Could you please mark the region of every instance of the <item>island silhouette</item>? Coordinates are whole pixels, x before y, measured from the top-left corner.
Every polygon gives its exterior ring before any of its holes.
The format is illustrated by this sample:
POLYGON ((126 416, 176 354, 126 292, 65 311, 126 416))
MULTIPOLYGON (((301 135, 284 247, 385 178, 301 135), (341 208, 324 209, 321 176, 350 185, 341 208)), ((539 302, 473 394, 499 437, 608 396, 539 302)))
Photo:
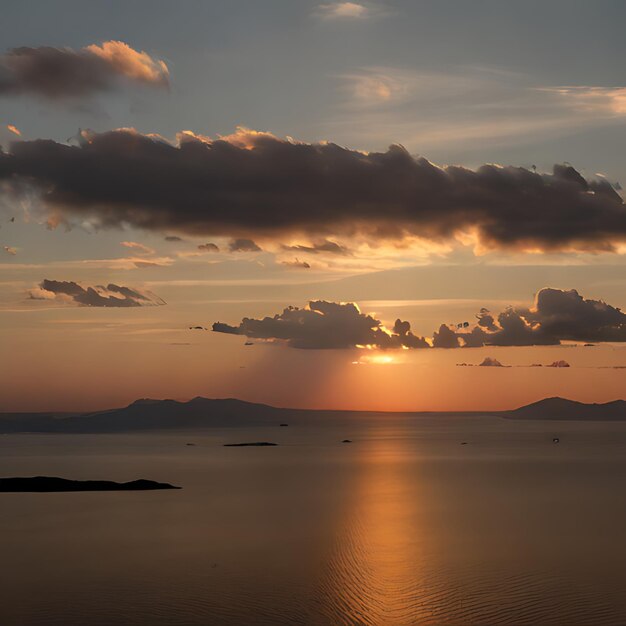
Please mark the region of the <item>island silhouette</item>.
POLYGON ((37 476, 35 477, 20 477, 0 478, 0 492, 65 492, 88 491, 129 491, 175 489, 182 489, 167 483, 161 483, 149 480, 141 479, 123 483, 104 480, 71 480, 57 477, 37 476))

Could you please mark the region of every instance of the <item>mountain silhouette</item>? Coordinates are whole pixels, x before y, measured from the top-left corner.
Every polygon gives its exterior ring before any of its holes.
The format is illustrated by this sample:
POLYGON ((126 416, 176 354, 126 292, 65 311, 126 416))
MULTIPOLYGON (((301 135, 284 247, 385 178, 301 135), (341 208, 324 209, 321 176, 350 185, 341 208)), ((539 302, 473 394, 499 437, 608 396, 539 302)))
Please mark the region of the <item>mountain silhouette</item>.
POLYGON ((626 420, 626 400, 617 400, 601 404, 587 404, 558 397, 550 397, 505 413, 505 417, 520 419, 582 420, 626 420))
MULTIPOLYGON (((212 399, 197 397, 187 402, 171 400, 140 399, 125 407, 102 411, 77 414, 41 413, 10 413, 0 414, 0 433, 34 432, 49 433, 109 433, 160 430, 190 430, 194 429, 260 426, 279 426, 287 422, 295 424, 301 418, 320 420, 327 419, 370 418, 386 414, 381 412, 318 410, 279 408, 235 399, 212 399)), ((514 410, 495 412, 467 412, 466 415, 491 415, 513 419, 611 420, 626 420, 626 401, 618 400, 602 404, 587 404, 556 397, 541 400, 514 410)), ((394 414, 415 417, 421 415, 439 415, 432 412, 413 413, 407 412, 394 414)), ((446 412, 458 414, 463 412, 446 412)))

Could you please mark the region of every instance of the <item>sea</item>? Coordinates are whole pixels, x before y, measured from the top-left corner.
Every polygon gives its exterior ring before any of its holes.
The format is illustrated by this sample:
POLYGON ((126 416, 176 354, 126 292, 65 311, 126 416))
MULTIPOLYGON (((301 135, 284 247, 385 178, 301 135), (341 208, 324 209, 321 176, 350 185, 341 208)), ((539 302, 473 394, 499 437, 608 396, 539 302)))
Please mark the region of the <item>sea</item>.
POLYGON ((0 493, 0 625, 238 625, 579 624, 626 624, 626 423, 505 419, 487 415, 438 415, 354 414, 347 418, 286 420, 290 425, 116 434, 0 434, 0 476, 49 476, 126 481, 142 478, 178 485, 180 490, 122 492, 0 493), (226 443, 274 442, 268 447, 223 447, 226 443))

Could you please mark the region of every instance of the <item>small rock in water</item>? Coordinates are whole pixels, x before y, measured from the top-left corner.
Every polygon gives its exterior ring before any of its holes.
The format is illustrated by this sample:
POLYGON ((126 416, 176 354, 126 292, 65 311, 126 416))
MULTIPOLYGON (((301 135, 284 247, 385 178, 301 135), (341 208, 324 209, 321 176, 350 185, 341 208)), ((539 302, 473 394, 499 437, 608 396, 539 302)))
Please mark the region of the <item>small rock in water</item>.
POLYGON ((342 443, 352 443, 352 441, 348 439, 344 439, 343 441, 342 439, 342 443))
POLYGON ((554 437, 552 440, 553 443, 556 444, 560 443, 560 439, 558 437, 554 437))

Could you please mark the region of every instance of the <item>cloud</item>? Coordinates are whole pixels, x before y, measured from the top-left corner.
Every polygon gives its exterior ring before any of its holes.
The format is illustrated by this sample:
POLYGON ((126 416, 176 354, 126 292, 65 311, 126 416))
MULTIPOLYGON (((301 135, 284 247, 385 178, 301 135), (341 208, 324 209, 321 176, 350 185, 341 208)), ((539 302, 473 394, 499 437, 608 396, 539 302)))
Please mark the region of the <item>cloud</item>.
POLYGON ((257 252, 262 250, 253 240, 244 238, 239 238, 231 241, 228 245, 230 252, 257 252))
POLYGON ((216 244, 212 243, 208 242, 210 243, 202 244, 198 245, 197 248, 198 250, 206 252, 219 252, 219 248, 216 244))
POLYGON ((231 236, 243 241, 255 237, 362 235, 375 242, 416 237, 434 242, 468 241, 482 249, 615 251, 626 239, 626 207, 611 185, 605 180, 586 181, 572 166, 555 165, 550 175, 518 167, 485 165, 475 170, 457 166, 439 167, 423 158, 415 158, 400 146, 392 146, 385 152, 362 153, 328 143, 305 144, 243 129, 228 139, 209 140, 181 133, 175 145, 130 129, 86 134, 80 145, 67 146, 46 139, 13 143, 11 153, 0 153, 0 177, 5 193, 22 194, 25 186, 35 185, 52 225, 73 219, 88 220, 101 227, 131 226, 155 230, 231 236))
POLYGON ((479 364, 479 366, 484 367, 504 367, 500 361, 494 358, 490 357, 485 357, 483 361, 479 364))
POLYGON ((17 249, 13 247, 9 246, 3 246, 4 251, 8 254, 13 256, 17 255, 17 249))
POLYGON ((547 365, 547 367, 558 368, 568 368, 571 366, 570 365, 567 361, 563 360, 557 360, 559 361, 555 361, 549 365, 547 365))
POLYGON ((169 71, 166 64, 144 52, 135 50, 122 41, 106 41, 99 45, 93 44, 79 50, 68 48, 40 47, 22 47, 12 49, 0 57, 0 95, 36 95, 51 99, 76 98, 114 89, 119 86, 120 79, 153 86, 169 87, 169 71))
POLYGON ((136 307, 143 306, 164 305, 165 301, 150 292, 143 292, 136 289, 117 285, 112 283, 106 286, 83 287, 74 281, 59 281, 44 279, 37 288, 33 289, 29 292, 30 298, 36 300, 56 300, 81 306, 100 307, 136 307))
POLYGON ((177 236, 169 235, 164 237, 164 240, 168 242, 182 242, 184 241, 181 237, 177 236))
POLYGON ((310 245, 301 245, 283 246, 284 249, 294 251, 313 254, 326 253, 340 255, 350 255, 351 251, 347 248, 335 242, 326 239, 310 245))
POLYGON ((425 348, 429 346, 423 338, 413 335, 408 322, 396 321, 393 331, 386 330, 379 320, 360 312, 359 308, 353 303, 338 303, 322 301, 311 301, 305 308, 289 307, 274 316, 261 319, 244 318, 238 327, 218 322, 214 323, 212 328, 213 332, 241 335, 251 338, 282 342, 293 348, 308 349, 345 349, 365 346, 384 349, 405 347, 410 348, 425 348))
POLYGON ((469 330, 460 330, 444 325, 434 334, 433 347, 479 347, 488 345, 505 346, 557 345, 564 341, 589 342, 626 342, 626 314, 619 309, 599 300, 586 299, 575 290, 562 290, 551 288, 543 288, 536 295, 534 304, 531 308, 517 307, 508 307, 496 316, 492 315, 487 309, 482 308, 477 315, 477 323, 469 330))
POLYGON ((300 261, 300 260, 296 258, 295 260, 291 261, 282 261, 281 263, 286 266, 294 268, 306 269, 310 269, 310 264, 304 261, 300 261))
POLYGON ((149 255, 154 254, 155 250, 138 242, 130 241, 122 241, 119 245, 135 250, 138 254, 142 254, 149 255))
POLYGON ((36 184, 52 224, 73 218, 88 219, 102 227, 116 227, 125 224, 141 228, 236 236, 233 249, 243 249, 251 234, 279 237, 297 234, 362 234, 373 240, 389 239, 402 240, 410 236, 440 242, 466 236, 484 248, 513 248, 525 250, 616 250, 619 243, 626 241, 626 210, 620 197, 606 180, 587 181, 571 166, 555 165, 552 174, 541 174, 519 167, 484 165, 476 170, 455 166, 439 167, 422 158, 413 158, 402 146, 391 146, 386 152, 365 154, 332 144, 304 144, 243 130, 229 140, 208 140, 181 134, 177 145, 126 128, 104 133, 88 133, 80 146, 67 146, 46 139, 13 143, 11 154, 0 154, 0 179, 6 179, 5 187, 19 194, 24 185, 36 184))
POLYGON ((584 112, 591 112, 604 113, 616 116, 622 116, 626 114, 626 87, 613 87, 609 88, 594 86, 564 86, 538 89, 541 91, 556 94, 562 98, 565 103, 574 108, 584 112))
POLYGON ((363 4, 359 3, 344 1, 346 2, 338 2, 321 4, 317 7, 316 14, 324 19, 333 20, 343 20, 364 19, 371 16, 371 9, 363 4))
MULTIPOLYGON (((466 347, 556 345, 567 340, 583 342, 591 340, 600 341, 626 342, 626 314, 602 301, 585 299, 574 290, 565 291, 551 288, 544 288, 538 292, 533 308, 507 308, 494 317, 485 307, 479 311, 475 325, 462 324, 460 329, 443 323, 433 334, 432 343, 413 334, 409 322, 397 319, 392 330, 386 329, 378 319, 360 312, 357 304, 320 301, 311 301, 305 308, 287 307, 282 313, 260 319, 244 318, 237 327, 218 322, 212 325, 215 332, 240 335, 252 338, 286 342, 292 348, 352 348, 360 346, 381 349, 404 348, 436 348, 453 349, 466 347)), ((496 363, 482 362, 486 366, 496 363)))
POLYGON ((7 130, 14 134, 14 135, 21 136, 22 133, 21 132, 15 125, 9 124, 7 125, 6 126, 7 130))

